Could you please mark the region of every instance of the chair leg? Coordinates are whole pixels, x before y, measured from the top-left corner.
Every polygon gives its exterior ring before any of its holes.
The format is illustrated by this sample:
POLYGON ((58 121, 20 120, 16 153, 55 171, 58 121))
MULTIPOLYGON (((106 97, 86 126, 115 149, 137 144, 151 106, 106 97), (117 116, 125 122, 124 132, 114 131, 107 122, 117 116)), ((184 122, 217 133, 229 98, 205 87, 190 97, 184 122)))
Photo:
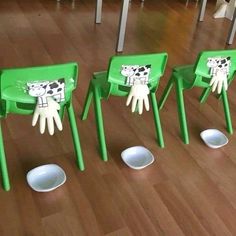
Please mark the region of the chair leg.
POLYGON ((164 143, 162 130, 159 114, 157 102, 156 98, 155 93, 150 93, 152 107, 154 116, 154 120, 156 131, 157 137, 159 142, 159 146, 163 148, 164 147, 164 143))
POLYGON ((189 144, 189 139, 187 123, 186 118, 185 107, 184 103, 183 90, 179 80, 177 78, 176 83, 176 97, 177 101, 178 113, 182 138, 185 144, 189 144))
POLYGON ((202 93, 199 99, 200 103, 205 103, 205 102, 209 95, 211 91, 211 87, 207 87, 209 88, 205 88, 202 93))
POLYGON ((108 160, 107 153, 106 143, 105 138, 103 122, 103 118, 102 114, 101 103, 98 89, 94 86, 93 88, 94 94, 94 105, 96 121, 97 128, 97 132, 100 148, 101 153, 103 161, 107 161, 108 160))
POLYGON ((174 82, 173 77, 171 77, 167 84, 167 86, 166 86, 162 95, 159 102, 159 109, 162 109, 167 98, 173 86, 174 82))
POLYGON ((88 112, 90 107, 93 95, 92 85, 91 81, 87 92, 87 93, 84 106, 83 109, 81 117, 81 120, 83 120, 87 119, 88 112))
POLYGON ((73 138, 73 141, 76 154, 77 162, 77 164, 80 170, 83 171, 85 169, 84 166, 83 158, 82 153, 78 131, 76 123, 75 116, 73 108, 72 103, 68 105, 67 108, 69 120, 70 125, 73 138))
POLYGON ((9 191, 10 190, 10 186, 8 173, 6 160, 5 156, 3 140, 2 132, 1 127, 1 122, 0 124, 0 165, 2 177, 3 183, 3 188, 5 191, 9 191))
POLYGON ((229 107, 227 94, 225 90, 223 88, 222 93, 222 98, 224 110, 226 122, 227 130, 230 134, 233 134, 233 130, 232 125, 230 112, 229 107))

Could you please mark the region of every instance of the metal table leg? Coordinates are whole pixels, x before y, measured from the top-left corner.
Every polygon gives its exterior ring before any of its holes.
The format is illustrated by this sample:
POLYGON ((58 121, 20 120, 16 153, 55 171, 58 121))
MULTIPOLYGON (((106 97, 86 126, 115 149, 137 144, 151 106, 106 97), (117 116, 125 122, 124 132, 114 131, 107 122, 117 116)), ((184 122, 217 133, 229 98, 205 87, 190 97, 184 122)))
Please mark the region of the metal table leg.
POLYGON ((229 32, 227 40, 227 44, 231 44, 233 43, 234 35, 235 37, 236 27, 236 10, 235 8, 233 17, 229 32))
POLYGON ((117 52, 121 52, 123 51, 124 41, 126 26, 128 13, 129 1, 130 0, 123 0, 121 12, 120 16, 119 27, 118 37, 116 50, 117 52))
POLYGON ((95 22, 96 24, 101 23, 102 9, 102 0, 97 0, 96 5, 95 20, 95 22))
POLYGON ((205 13, 206 8, 207 0, 201 0, 201 4, 198 18, 198 21, 203 21, 205 13))

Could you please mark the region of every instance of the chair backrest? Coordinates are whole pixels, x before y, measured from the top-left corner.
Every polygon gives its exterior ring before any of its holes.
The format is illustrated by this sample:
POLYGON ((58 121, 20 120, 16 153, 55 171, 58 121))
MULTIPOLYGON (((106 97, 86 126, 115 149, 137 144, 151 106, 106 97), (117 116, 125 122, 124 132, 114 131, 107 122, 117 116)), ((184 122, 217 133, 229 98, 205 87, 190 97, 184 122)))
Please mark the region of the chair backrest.
POLYGON ((71 63, 52 65, 33 67, 20 68, 6 69, 0 70, 0 84, 1 116, 5 116, 7 113, 26 114, 32 114, 34 110, 37 99, 38 98, 30 96, 27 90, 27 83, 49 81, 54 81, 60 79, 64 79, 65 87, 65 101, 62 103, 64 104, 70 101, 72 92, 76 87, 77 83, 78 71, 78 64, 73 62, 71 63))
POLYGON ((204 51, 199 54, 197 60, 195 64, 194 70, 196 77, 194 81, 193 86, 205 87, 209 87, 209 83, 211 79, 210 69, 207 65, 208 59, 211 58, 226 58, 230 57, 231 64, 229 70, 228 80, 232 80, 235 74, 236 70, 236 50, 219 50, 215 51, 204 51))
POLYGON ((145 73, 145 70, 148 70, 149 77, 148 80, 148 85, 149 89, 153 92, 157 89, 159 82, 160 77, 164 74, 165 67, 167 62, 167 53, 153 53, 155 54, 132 55, 113 56, 110 60, 109 66, 107 74, 107 79, 110 84, 110 88, 108 92, 107 97, 111 94, 118 96, 126 96, 130 90, 130 86, 126 83, 129 78, 121 74, 122 69, 125 66, 129 66, 140 67, 142 71, 141 73, 145 73))

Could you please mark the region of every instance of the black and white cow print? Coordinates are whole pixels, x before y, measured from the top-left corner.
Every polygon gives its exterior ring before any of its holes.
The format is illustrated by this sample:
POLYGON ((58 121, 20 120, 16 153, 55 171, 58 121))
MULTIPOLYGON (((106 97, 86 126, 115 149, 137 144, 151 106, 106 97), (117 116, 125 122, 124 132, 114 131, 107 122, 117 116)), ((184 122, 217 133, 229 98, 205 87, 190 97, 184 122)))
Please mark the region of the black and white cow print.
POLYGON ((38 97, 38 106, 41 107, 47 107, 48 105, 47 101, 47 97, 52 97, 58 102, 64 101, 65 99, 65 82, 64 78, 56 80, 52 81, 48 81, 36 82, 27 83, 28 91, 29 95, 33 96, 34 97, 38 97))
POLYGON ((229 73, 231 63, 230 59, 232 58, 228 57, 212 57, 207 59, 207 65, 210 69, 210 74, 211 76, 215 76, 218 72, 219 71, 224 72, 227 76, 229 73))
POLYGON ((138 65, 122 65, 121 72, 121 74, 127 78, 126 83, 127 85, 131 85, 130 86, 138 83, 139 84, 144 84, 144 85, 148 84, 149 76, 151 68, 151 65, 146 65, 142 66, 138 65))

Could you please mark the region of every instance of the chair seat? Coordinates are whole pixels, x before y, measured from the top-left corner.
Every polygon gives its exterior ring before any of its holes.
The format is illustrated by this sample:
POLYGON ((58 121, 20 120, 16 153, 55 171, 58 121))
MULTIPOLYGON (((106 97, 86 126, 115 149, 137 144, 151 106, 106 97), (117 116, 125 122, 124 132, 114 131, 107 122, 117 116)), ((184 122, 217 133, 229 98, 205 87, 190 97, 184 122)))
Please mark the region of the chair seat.
POLYGON ((93 86, 94 86, 98 89, 99 89, 101 97, 102 98, 107 98, 109 91, 110 85, 111 84, 107 83, 107 71, 103 71, 99 72, 94 72, 93 74, 93 78, 91 82, 92 82, 93 86))
POLYGON ((178 66, 173 69, 174 76, 178 78, 176 79, 181 79, 183 83, 183 87, 187 89, 187 88, 191 88, 194 81, 195 80, 194 65, 186 65, 184 66, 178 66))
POLYGON ((107 71, 102 71, 100 72, 94 72, 93 75, 94 79, 99 80, 101 80, 106 81, 107 75, 107 71))
POLYGON ((2 97, 4 100, 18 102, 22 103, 26 103, 35 104, 36 98, 33 97, 28 94, 27 92, 23 93, 22 94, 22 90, 20 91, 19 92, 20 88, 14 87, 8 87, 2 91, 2 97))
POLYGON ((97 72, 93 73, 93 78, 92 82, 94 85, 102 87, 106 84, 107 80, 107 71, 100 71, 102 72, 97 72))

